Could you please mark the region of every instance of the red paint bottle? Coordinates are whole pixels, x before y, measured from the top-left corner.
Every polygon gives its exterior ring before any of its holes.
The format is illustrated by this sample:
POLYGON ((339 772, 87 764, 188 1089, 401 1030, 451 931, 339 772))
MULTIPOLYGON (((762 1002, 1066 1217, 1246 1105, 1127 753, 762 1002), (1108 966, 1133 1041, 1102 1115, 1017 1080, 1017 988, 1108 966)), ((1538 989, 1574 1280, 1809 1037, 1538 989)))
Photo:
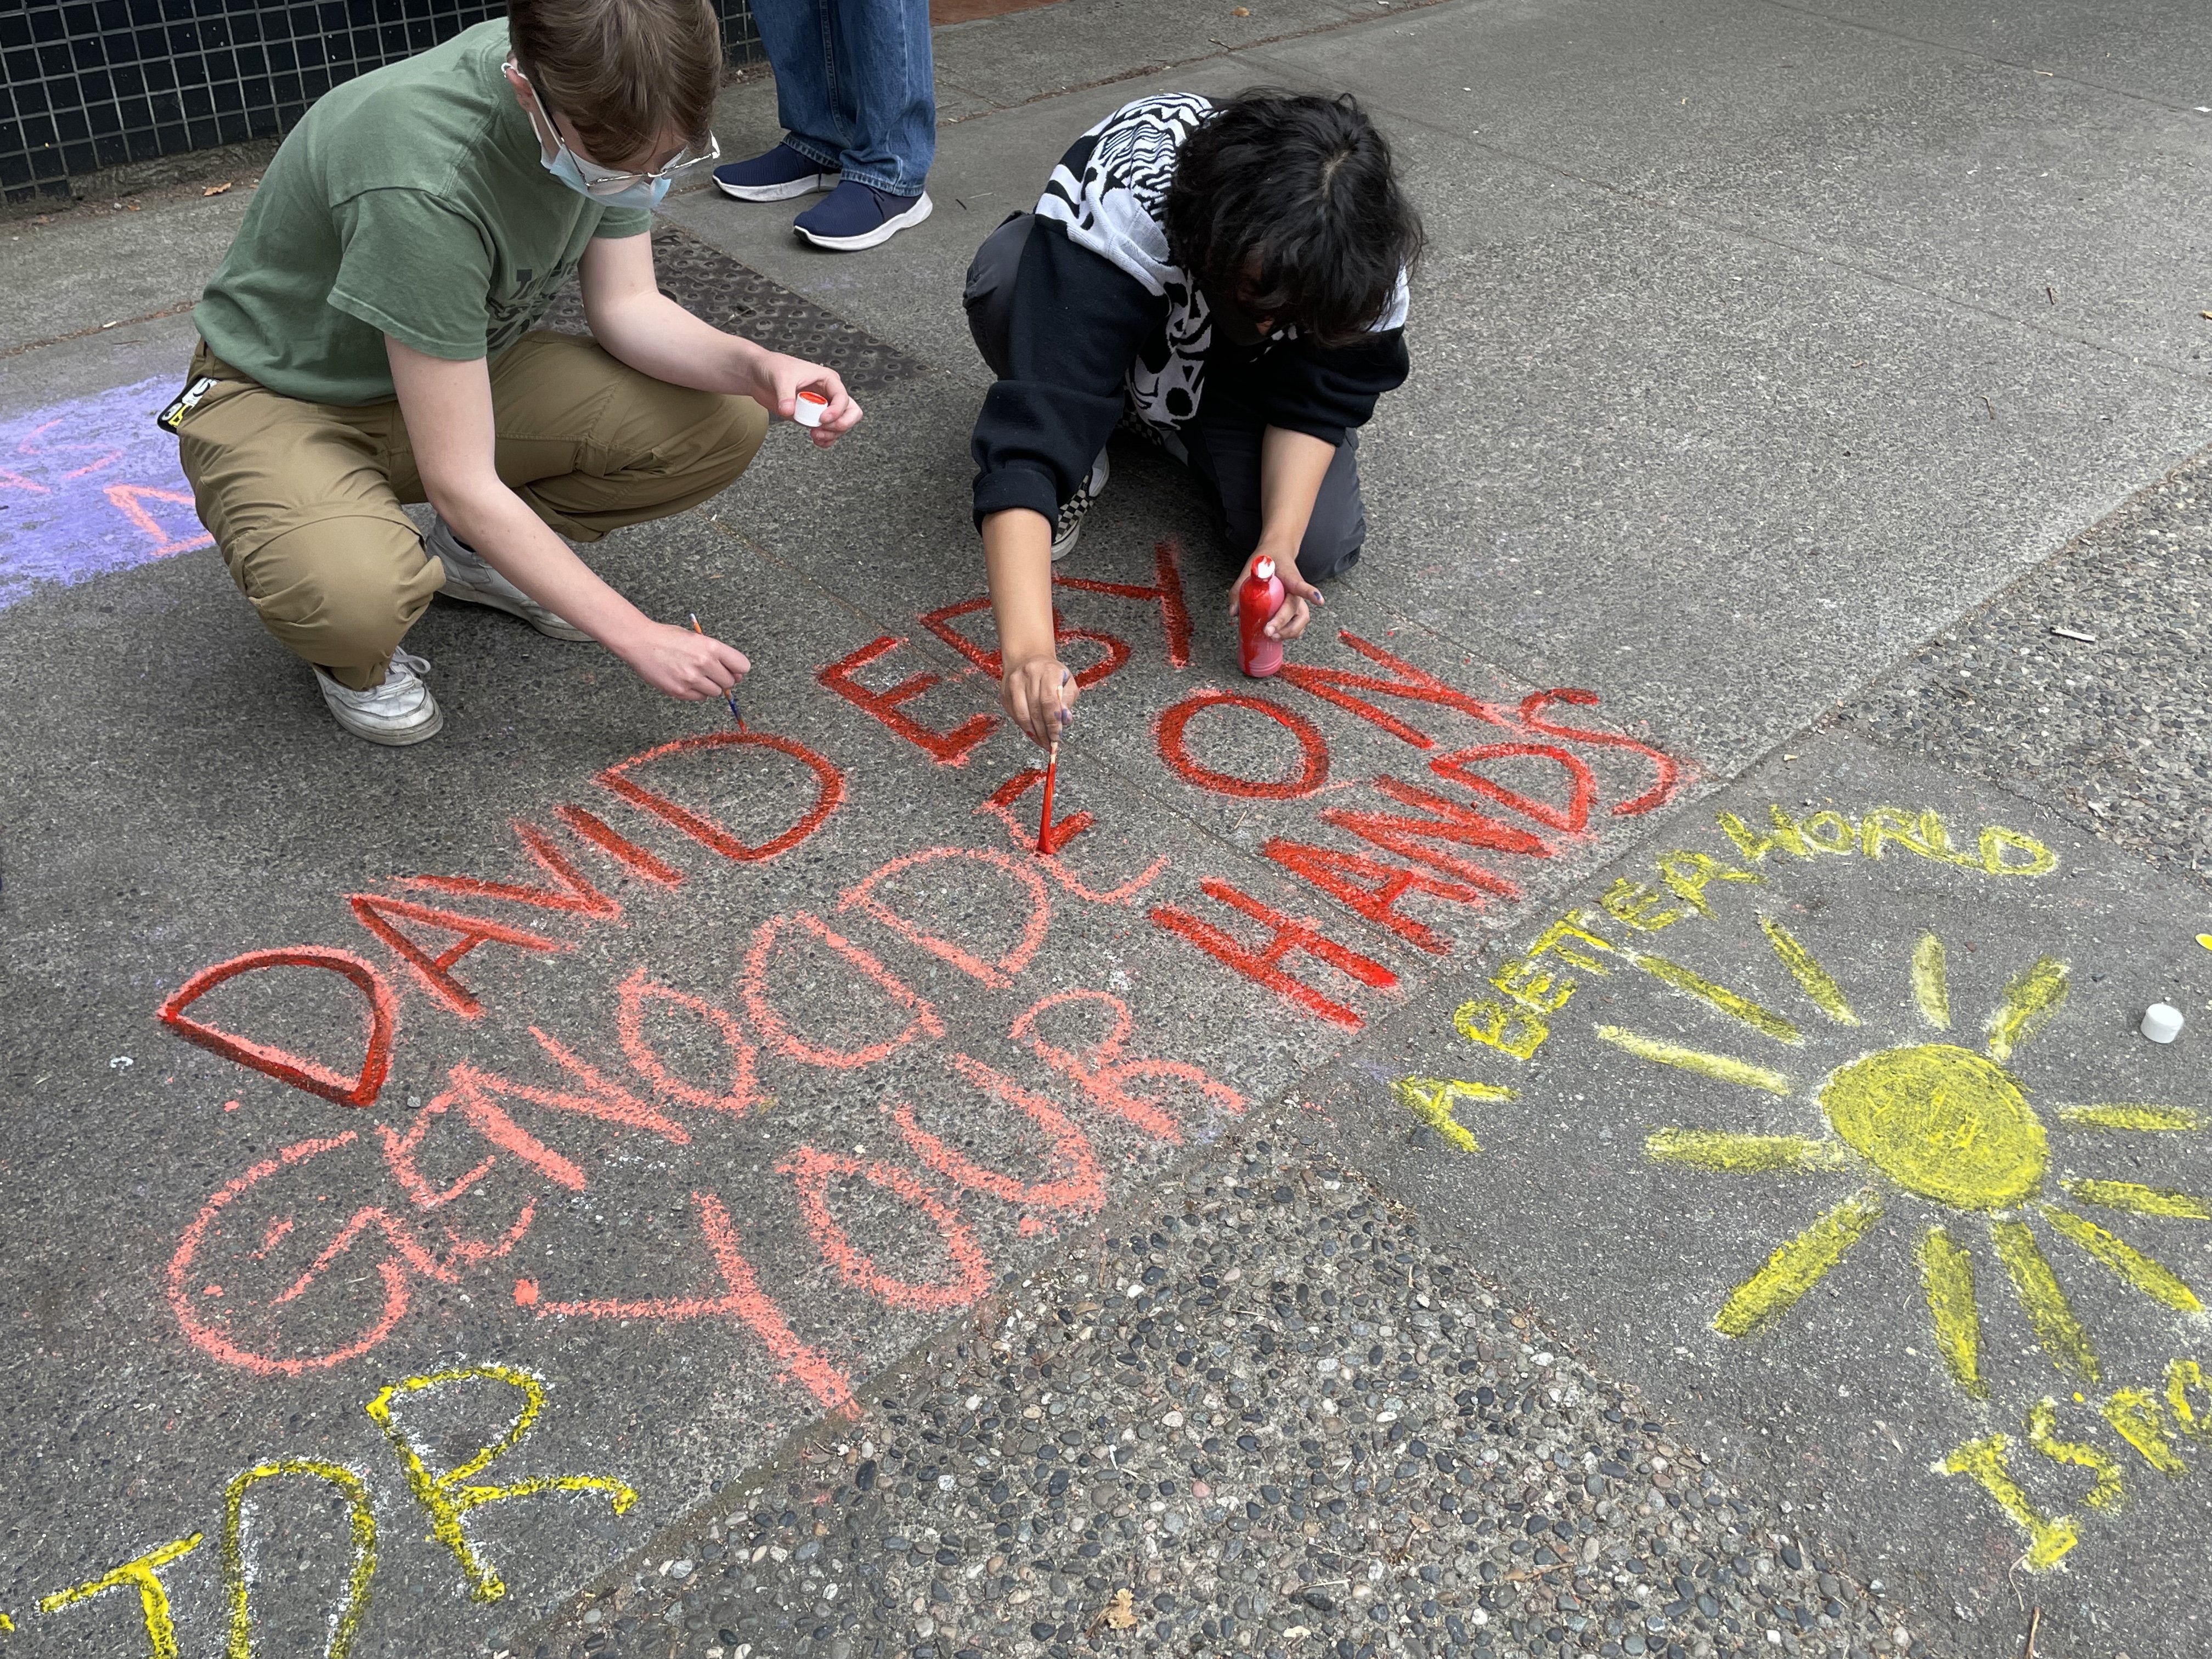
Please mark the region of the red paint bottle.
POLYGON ((1286 592, 1272 560, 1262 558, 1255 562, 1239 592, 1239 659, 1241 670, 1248 678, 1271 678, 1281 669, 1284 655, 1280 642, 1266 635, 1265 627, 1283 604, 1286 592))

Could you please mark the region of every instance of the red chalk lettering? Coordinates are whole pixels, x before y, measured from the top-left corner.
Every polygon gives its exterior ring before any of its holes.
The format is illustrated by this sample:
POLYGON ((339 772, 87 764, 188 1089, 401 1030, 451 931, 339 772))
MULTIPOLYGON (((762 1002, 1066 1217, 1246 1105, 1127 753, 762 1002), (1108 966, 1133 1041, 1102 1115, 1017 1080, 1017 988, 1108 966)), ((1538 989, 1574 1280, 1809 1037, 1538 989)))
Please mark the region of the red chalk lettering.
MULTIPOLYGON (((959 617, 988 610, 992 602, 987 593, 925 613, 918 619, 928 630, 995 680, 1002 677, 1002 654, 995 650, 988 651, 950 625, 959 617)), ((1100 659, 1074 673, 1075 684, 1087 690, 1124 667, 1133 653, 1129 645, 1116 635, 1099 630, 1068 626, 1055 606, 1054 615, 1056 643, 1083 639, 1101 647, 1100 659)))
POLYGON ((756 928, 739 983, 748 1013, 769 1049, 788 1059, 830 1069, 854 1069, 871 1065, 923 1036, 942 1037, 945 1028, 932 1006, 888 970, 874 955, 834 932, 817 916, 804 911, 771 918, 756 928), (893 1037, 852 1049, 833 1049, 800 1038, 775 1006, 769 995, 769 972, 774 951, 785 933, 795 927, 840 957, 896 1003, 912 1012, 908 1025, 893 1037))
POLYGON ((1430 761, 1431 769, 1536 821, 1573 836, 1583 833, 1596 793, 1596 780, 1587 763, 1553 744, 1513 742, 1478 745, 1456 750, 1430 761), (1544 803, 1503 786, 1474 769, 1479 761, 1510 757, 1542 758, 1556 763, 1566 775, 1570 794, 1564 807, 1544 803))
POLYGON ((347 897, 359 922, 386 944, 410 971, 424 990, 465 1019, 476 1020, 483 1013, 482 1002, 449 971, 457 962, 482 945, 496 943, 526 951, 557 952, 573 949, 573 945, 479 917, 379 895, 356 893, 347 897), (405 921, 457 935, 457 942, 434 957, 398 929, 395 921, 405 921))
POLYGON ((1409 783, 1385 775, 1370 780, 1373 787, 1388 797, 1433 816, 1418 817, 1339 807, 1322 809, 1322 821, 1346 830, 1377 847, 1439 870, 1455 880, 1511 899, 1520 896, 1517 885, 1504 877, 1433 845, 1437 842, 1541 858, 1552 857, 1552 848, 1537 836, 1501 823, 1474 808, 1461 805, 1409 783))
POLYGON ((1263 924, 1272 935, 1266 945, 1255 951, 1219 928, 1181 908, 1162 906, 1149 912, 1153 924, 1182 937, 1229 967, 1322 1018, 1357 1031, 1365 1020, 1356 1010, 1326 997, 1278 965, 1293 951, 1311 956, 1359 982, 1375 988, 1395 989, 1399 981, 1390 968, 1326 937, 1314 921, 1286 917, 1223 879, 1209 878, 1200 884, 1205 895, 1263 924))
POLYGON ((648 880, 669 886, 679 885, 684 878, 682 872, 613 830, 599 817, 580 805, 563 804, 552 808, 555 817, 581 837, 648 880))
POLYGON ((1352 692, 1358 690, 1450 708, 1487 724, 1509 726, 1514 723, 1504 708, 1476 699, 1371 642, 1346 630, 1339 630, 1338 640, 1358 653, 1392 670, 1395 678, 1303 663, 1286 662, 1279 678, 1351 713, 1417 748, 1425 750, 1436 746, 1433 738, 1352 692))
POLYGON ((1050 921, 1050 902, 1042 878, 1030 866, 1018 864, 1006 854, 992 850, 954 848, 922 848, 890 861, 847 891, 840 902, 840 911, 858 908, 902 939, 995 989, 1006 989, 1034 957, 1044 941, 1050 921), (1001 873, 1013 882, 1027 905, 1021 938, 996 962, 986 962, 958 942, 930 933, 890 908, 877 891, 882 884, 911 871, 949 860, 964 860, 1001 873))
POLYGON ((1158 856, 1139 874, 1112 889, 1095 889, 1077 878, 1060 854, 1074 840, 1095 826, 1094 816, 1085 809, 1057 821, 1050 829, 1051 856, 1040 855, 1028 823, 1015 815, 1014 805, 1044 781, 1044 769, 1030 768, 1016 774, 975 810, 997 818, 1021 853, 1069 894, 1090 902, 1129 905, 1165 870, 1169 860, 1165 854, 1158 856))
POLYGON ((1635 816, 1651 811, 1671 799, 1679 787, 1681 766, 1674 758, 1647 744, 1622 734, 1565 726, 1547 722, 1539 716, 1555 702, 1593 708, 1601 701, 1595 692, 1562 688, 1533 693, 1520 703, 1520 720, 1529 728, 1543 734, 1631 750, 1648 757, 1654 768, 1654 783, 1641 795, 1611 807, 1613 817, 1635 816))
POLYGON ((804 1146, 777 1168, 793 1180, 806 1226, 825 1257, 848 1284, 896 1308, 936 1310, 969 1305, 988 1292, 992 1280, 991 1267, 970 1229, 956 1211, 910 1170, 881 1160, 869 1161, 804 1146), (854 1244, 830 1211, 828 1194, 831 1182, 854 1177, 878 1187, 907 1207, 928 1218, 939 1231, 951 1271, 945 1280, 933 1282, 906 1279, 889 1273, 854 1244))
POLYGON ((1188 666, 1191 626, 1179 572, 1180 546, 1171 538, 1155 544, 1156 586, 1151 587, 1054 574, 1054 586, 1072 590, 1100 593, 1144 603, 1157 603, 1164 631, 1166 656, 1171 666, 1180 669, 1188 666))
POLYGON ((375 1101, 387 1076, 398 1022, 398 1000, 374 966, 349 952, 325 947, 289 947, 247 953, 196 973, 162 1004, 156 1017, 187 1041, 291 1086, 347 1106, 366 1106, 375 1101), (366 999, 367 1049, 359 1072, 350 1079, 318 1062, 190 1018, 185 1011, 211 989, 240 975, 279 967, 319 969, 335 974, 359 989, 366 999))
POLYGON ((639 1300, 609 1298, 574 1301, 545 1301, 536 1280, 517 1280, 516 1304, 533 1310, 536 1316, 678 1322, 733 1316, 752 1330, 789 1376, 805 1389, 826 1411, 844 1411, 854 1404, 850 1379, 823 1352, 800 1340, 775 1302, 764 1292, 743 1250, 724 1202, 714 1194, 694 1191, 691 1198, 699 1209, 702 1232, 723 1286, 721 1295, 639 1300))
POLYGON ((617 1028, 621 1044, 634 1069, 663 1095, 704 1109, 740 1116, 759 1098, 756 1079, 756 1050, 735 1018, 720 1006, 655 982, 641 964, 617 988, 617 1028), (730 1060, 727 1085, 719 1090, 700 1086, 681 1077, 665 1062, 645 1033, 644 1023, 648 1006, 654 1003, 688 1012, 708 1023, 716 1032, 730 1060))
POLYGON ((1195 692, 1164 712, 1156 724, 1155 738, 1162 760, 1183 781, 1211 792, 1242 799, 1290 799, 1311 795, 1327 781, 1330 763, 1329 748, 1317 728, 1296 713, 1267 698, 1219 690, 1195 692), (1224 773, 1200 764, 1188 752, 1185 731, 1194 716, 1213 707, 1234 708, 1257 714, 1281 726, 1296 738, 1301 750, 1298 772, 1283 781, 1256 781, 1224 773))
POLYGON ((1133 1030, 1133 1020, 1125 1002, 1103 991, 1078 988, 1046 996, 1021 1014, 1010 1030, 1011 1040, 1028 1044, 1044 1063, 1070 1078, 1096 1106, 1121 1118, 1158 1139, 1179 1146, 1184 1138, 1159 1097, 1172 1085, 1195 1091, 1204 1098, 1231 1115, 1242 1115, 1249 1104, 1238 1092, 1188 1062, 1141 1058, 1124 1060, 1121 1054, 1133 1030), (1038 1032, 1041 1022, 1060 1009, 1099 1008, 1109 1016, 1108 1034, 1080 1051, 1049 1042, 1038 1032))
MULTIPOLYGON (((1030 1183, 983 1168, 921 1127, 912 1105, 902 1099, 886 1107, 909 1146, 921 1161, 958 1187, 994 1197, 1019 1209, 1091 1213, 1103 1207, 1106 1195, 1103 1176, 1087 1136, 1050 1101, 985 1064, 961 1053, 946 1057, 951 1069, 981 1091, 1025 1115, 1046 1137, 1052 1149, 1053 1179, 1030 1183)), ((1039 1225, 1033 1217, 1024 1216, 1022 1231, 1035 1232, 1039 1225)))
POLYGON ((582 877, 544 830, 518 818, 510 826, 532 860, 554 884, 548 886, 491 881, 472 877, 421 876, 399 878, 396 884, 410 890, 429 890, 506 900, 544 909, 582 915, 605 920, 619 919, 622 907, 582 877))
POLYGON ((1330 848, 1275 837, 1262 845, 1262 854, 1370 921, 1389 927, 1425 951, 1449 955, 1452 944, 1425 924, 1400 913, 1395 906, 1408 891, 1417 891, 1462 905, 1480 907, 1494 890, 1330 848))
POLYGON ((655 816, 717 854, 741 863, 773 860, 814 835, 844 800, 842 774, 824 757, 792 739, 765 733, 723 732, 668 743, 610 767, 597 775, 595 781, 639 808, 655 816), (767 750, 794 758, 816 775, 816 797, 789 828, 763 843, 752 846, 738 839, 714 820, 639 783, 630 775, 634 770, 672 756, 744 748, 767 750))
MULTIPOLYGON (((1025 824, 1018 823, 1012 816, 1012 805, 1045 780, 1045 769, 1030 768, 1016 774, 1000 787, 980 811, 996 809, 995 813, 1014 831, 1017 842, 1031 844, 1025 824)), ((1094 816, 1086 810, 1082 810, 1042 828, 1047 856, 1055 854, 1096 824, 1094 816)))
POLYGON ((179 538, 173 536, 145 504, 152 501, 192 509, 195 499, 191 494, 143 485, 115 484, 106 487, 104 494, 110 504, 151 541, 150 555, 159 558, 214 545, 214 538, 187 514, 175 515, 194 528, 179 538))
POLYGON ((995 714, 976 712, 949 731, 941 732, 923 726, 900 708, 942 683, 942 677, 931 671, 920 671, 880 692, 862 685, 851 678, 854 673, 907 642, 896 636, 883 635, 817 672, 817 681, 899 736, 922 750, 939 764, 963 765, 969 753, 997 728, 1000 721, 995 714))

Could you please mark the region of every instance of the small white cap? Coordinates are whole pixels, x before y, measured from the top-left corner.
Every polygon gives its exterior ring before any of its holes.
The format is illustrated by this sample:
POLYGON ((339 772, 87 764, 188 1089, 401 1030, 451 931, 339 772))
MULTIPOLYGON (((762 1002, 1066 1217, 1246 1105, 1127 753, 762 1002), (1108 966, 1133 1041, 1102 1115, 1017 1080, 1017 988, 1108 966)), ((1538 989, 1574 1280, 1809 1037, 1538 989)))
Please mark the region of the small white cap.
POLYGON ((794 418, 797 423, 810 428, 819 427, 826 416, 828 400, 817 392, 802 391, 796 397, 794 405, 794 418))
POLYGON ((1273 559, 1262 558, 1254 566, 1254 574, 1259 580, 1265 582, 1273 580, 1276 574, 1276 567, 1273 559))
POLYGON ((2184 1017, 2180 1011, 2167 1004, 2160 1003, 2150 1006, 2143 1017, 2140 1028, 2142 1035, 2150 1041, 2162 1044, 2171 1043, 2177 1039, 2184 1025, 2184 1017))

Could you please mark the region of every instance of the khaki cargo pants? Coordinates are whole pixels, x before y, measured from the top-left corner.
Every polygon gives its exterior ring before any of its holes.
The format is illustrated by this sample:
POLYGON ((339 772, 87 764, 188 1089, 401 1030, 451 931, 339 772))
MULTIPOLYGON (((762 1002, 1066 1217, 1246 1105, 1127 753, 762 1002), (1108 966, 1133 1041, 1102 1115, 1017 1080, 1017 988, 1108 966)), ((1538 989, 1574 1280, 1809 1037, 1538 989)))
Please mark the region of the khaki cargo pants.
MULTIPOLYGON (((397 402, 352 407, 315 404, 273 392, 221 362, 202 343, 190 371, 220 381, 180 422, 180 459, 201 520, 217 540, 231 574, 272 635, 297 654, 357 690, 381 684, 392 653, 443 585, 445 573, 401 507, 427 499, 397 402)), ((750 399, 673 386, 625 366, 586 337, 535 331, 490 364, 498 474, 554 531, 574 542, 592 543, 612 529, 678 514, 726 489, 748 466, 766 433, 767 412, 750 399)))

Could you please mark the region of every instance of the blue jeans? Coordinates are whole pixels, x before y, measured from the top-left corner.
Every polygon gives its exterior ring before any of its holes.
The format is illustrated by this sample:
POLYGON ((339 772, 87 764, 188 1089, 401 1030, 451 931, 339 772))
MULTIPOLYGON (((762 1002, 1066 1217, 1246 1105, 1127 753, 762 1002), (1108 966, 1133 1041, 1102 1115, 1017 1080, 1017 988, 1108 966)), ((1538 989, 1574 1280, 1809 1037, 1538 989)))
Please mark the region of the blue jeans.
POLYGON ((841 170, 844 177, 899 198, 920 195, 935 154, 933 64, 927 0, 753 0, 753 15, 777 82, 779 115, 790 148, 826 169, 841 170))

